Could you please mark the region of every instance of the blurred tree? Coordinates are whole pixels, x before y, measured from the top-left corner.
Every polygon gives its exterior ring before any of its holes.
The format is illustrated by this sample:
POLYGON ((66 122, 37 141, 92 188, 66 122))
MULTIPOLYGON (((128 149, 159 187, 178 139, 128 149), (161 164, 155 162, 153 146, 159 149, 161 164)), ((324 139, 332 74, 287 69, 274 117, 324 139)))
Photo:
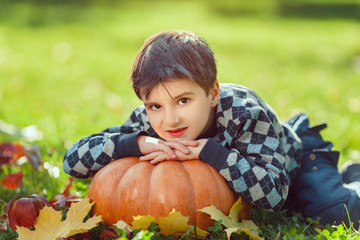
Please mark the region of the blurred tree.
POLYGON ((255 1, 239 0, 209 0, 209 4, 212 9, 217 12, 228 16, 237 15, 276 15, 284 17, 329 18, 341 18, 360 19, 360 2, 357 0, 259 0, 255 1))
POLYGON ((255 1, 239 0, 228 0, 224 1, 218 0, 208 0, 209 4, 212 9, 217 12, 227 15, 242 15, 257 14, 264 15, 273 14, 277 12, 278 4, 278 0, 259 0, 255 1))
POLYGON ((360 2, 357 0, 294 0, 279 0, 280 2, 279 15, 287 17, 295 17, 318 18, 341 18, 356 19, 360 19, 360 2))
POLYGON ((19 0, 15 1, 7 0, 2 0, 0 10, 0 21, 7 21, 17 25, 23 25, 33 27, 45 25, 49 25, 72 22, 80 20, 85 20, 90 17, 87 11, 88 7, 99 6, 114 6, 122 3, 125 1, 105 0, 100 1, 90 0, 80 0, 76 1, 72 0, 19 0))

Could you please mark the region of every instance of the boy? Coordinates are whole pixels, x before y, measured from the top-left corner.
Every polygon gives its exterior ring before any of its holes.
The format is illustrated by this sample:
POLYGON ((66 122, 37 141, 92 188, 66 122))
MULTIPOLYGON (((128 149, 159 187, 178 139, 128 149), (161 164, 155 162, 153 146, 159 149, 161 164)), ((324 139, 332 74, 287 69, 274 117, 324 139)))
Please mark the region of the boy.
POLYGON ((344 204, 351 205, 349 210, 357 223, 359 219, 359 199, 355 191, 342 187, 341 175, 337 173, 336 163, 330 167, 326 177, 331 184, 327 185, 323 183, 322 164, 328 166, 328 162, 332 164, 337 161, 335 152, 331 152, 332 143, 324 142, 318 132, 324 126, 309 128, 306 114, 301 114, 284 123, 280 122, 275 112, 251 90, 243 86, 231 84, 218 84, 216 77, 217 71, 214 57, 205 40, 189 32, 176 31, 158 33, 148 39, 138 53, 133 66, 131 76, 134 91, 145 104, 135 109, 127 121, 122 125, 111 127, 97 134, 91 135, 80 140, 69 148, 64 158, 63 167, 64 171, 75 177, 90 177, 112 160, 130 156, 139 156, 141 161, 149 161, 153 164, 168 160, 184 161, 194 159, 200 159, 216 168, 234 191, 253 204, 265 210, 276 211, 282 208, 288 195, 289 185, 296 190, 293 196, 306 205, 300 205, 304 214, 313 218, 321 217, 321 223, 340 223, 345 220, 346 214, 340 214, 344 204), (324 198, 328 191, 334 191, 332 198, 324 198), (314 174, 314 168, 311 164, 316 162, 318 174, 314 174), (314 179, 315 184, 306 179, 314 179), (324 189, 320 184, 324 184, 328 188, 324 189), (324 153, 331 157, 323 157, 324 153), (320 208, 326 204, 326 209, 320 208), (330 211, 335 205, 335 211, 330 211), (315 161, 319 153, 319 160, 315 161))

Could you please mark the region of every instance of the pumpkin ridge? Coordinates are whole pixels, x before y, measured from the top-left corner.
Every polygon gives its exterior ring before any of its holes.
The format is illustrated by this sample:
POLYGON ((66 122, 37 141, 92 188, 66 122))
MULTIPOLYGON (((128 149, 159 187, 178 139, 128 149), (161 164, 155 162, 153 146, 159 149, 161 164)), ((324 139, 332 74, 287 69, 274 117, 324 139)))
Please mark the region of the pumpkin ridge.
POLYGON ((129 224, 122 216, 124 214, 123 211, 120 211, 117 209, 121 209, 123 206, 125 201, 122 198, 120 194, 121 191, 128 188, 129 187, 125 184, 127 179, 123 177, 125 176, 129 177, 127 175, 129 171, 134 171, 130 169, 132 169, 137 167, 137 164, 139 164, 139 162, 134 162, 133 164, 124 171, 119 180, 112 199, 113 205, 112 209, 115 210, 115 219, 123 220, 129 224))
MULTIPOLYGON (((118 177, 121 175, 119 174, 118 173, 119 172, 117 172, 115 180, 113 180, 114 182, 113 184, 116 186, 118 186, 121 181, 123 176, 126 172, 127 170, 120 176, 122 177, 118 177)), ((115 204, 116 198, 114 197, 110 198, 112 199, 112 204, 110 206, 111 211, 114 212, 115 210, 116 202, 115 204)), ((115 191, 114 190, 115 194, 117 191, 117 187, 115 187, 114 189, 115 191)), ((116 196, 116 194, 113 195, 116 196)))
MULTIPOLYGON (((151 189, 153 175, 155 167, 156 166, 152 165, 151 172, 149 180, 149 186, 148 184, 149 192, 147 200, 147 208, 149 212, 147 213, 150 215, 151 208, 151 204, 150 204, 152 196, 152 190, 151 192, 152 187, 151 189)), ((157 220, 159 220, 158 218, 157 220)))
MULTIPOLYGON (((210 174, 213 181, 214 183, 215 181, 215 183, 217 187, 216 186, 217 199, 220 199, 221 198, 221 194, 220 192, 221 186, 219 186, 219 184, 216 177, 215 177, 210 165, 206 164, 206 168, 210 174)), ((212 205, 215 203, 211 203, 212 205)))
MULTIPOLYGON (((197 200, 196 195, 194 189, 194 184, 192 176, 190 172, 187 167, 186 161, 181 161, 181 163, 183 167, 186 171, 189 181, 190 179, 191 184, 191 188, 193 201, 195 203, 196 207, 195 209, 198 210, 197 207, 197 200)), ((196 226, 198 221, 197 216, 197 214, 195 214, 194 225, 196 226)), ((190 161, 192 161, 191 159, 190 161)))

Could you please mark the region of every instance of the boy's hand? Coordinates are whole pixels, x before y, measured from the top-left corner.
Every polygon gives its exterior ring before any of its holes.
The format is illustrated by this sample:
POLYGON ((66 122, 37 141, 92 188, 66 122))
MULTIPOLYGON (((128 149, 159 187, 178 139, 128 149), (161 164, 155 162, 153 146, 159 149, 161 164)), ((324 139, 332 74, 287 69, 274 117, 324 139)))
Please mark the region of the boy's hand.
MULTIPOLYGON (((140 152, 146 156, 153 153, 158 152, 163 153, 163 155, 162 159, 167 160, 172 160, 177 158, 175 151, 182 154, 186 155, 191 153, 191 151, 187 148, 191 147, 195 147, 198 145, 197 141, 191 140, 185 140, 185 139, 178 141, 165 141, 155 138, 141 135, 137 137, 137 142, 140 152)), ((150 159, 145 159, 148 160, 150 159)))
MULTIPOLYGON (((206 143, 208 139, 200 139, 195 141, 189 140, 179 140, 176 142, 180 143, 186 141, 197 142, 196 146, 192 145, 187 145, 187 149, 191 152, 185 153, 176 149, 173 150, 176 156, 174 158, 169 156, 166 152, 162 151, 155 151, 144 156, 140 157, 140 161, 150 161, 150 163, 155 164, 156 164, 163 161, 170 160, 174 160, 183 161, 190 160, 199 159, 199 155, 202 149, 206 143)), ((172 142, 164 142, 167 143, 174 143, 172 142)))

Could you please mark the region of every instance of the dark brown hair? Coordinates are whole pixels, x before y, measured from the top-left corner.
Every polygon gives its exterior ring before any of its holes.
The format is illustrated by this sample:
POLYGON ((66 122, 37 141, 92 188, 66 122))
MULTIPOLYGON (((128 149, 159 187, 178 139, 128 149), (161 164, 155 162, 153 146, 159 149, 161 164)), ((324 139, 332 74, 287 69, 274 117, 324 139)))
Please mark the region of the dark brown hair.
POLYGON ((217 71, 214 56, 206 41, 193 33, 185 31, 176 31, 172 32, 161 32, 154 35, 147 39, 137 55, 133 65, 130 78, 133 84, 133 88, 138 98, 147 97, 152 88, 158 84, 175 78, 180 79, 189 79, 195 82, 205 90, 207 94, 216 81, 216 77, 217 71))

